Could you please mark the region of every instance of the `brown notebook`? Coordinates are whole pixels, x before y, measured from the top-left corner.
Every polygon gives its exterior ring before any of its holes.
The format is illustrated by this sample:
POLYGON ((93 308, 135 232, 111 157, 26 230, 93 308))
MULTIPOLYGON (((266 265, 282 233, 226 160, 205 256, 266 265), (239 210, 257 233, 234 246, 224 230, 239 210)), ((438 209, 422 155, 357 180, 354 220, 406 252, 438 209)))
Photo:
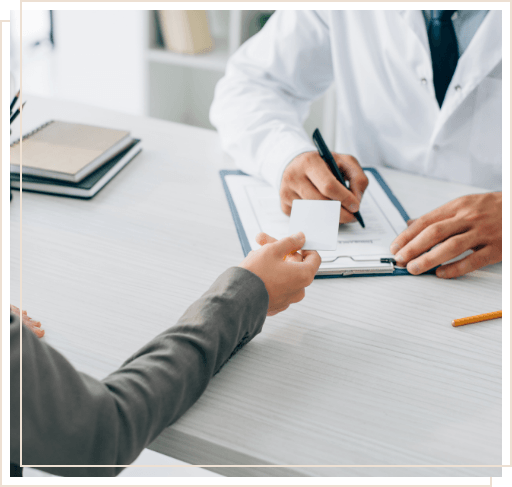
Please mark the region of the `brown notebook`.
MULTIPOLYGON (((79 182, 128 146, 132 141, 129 131, 58 121, 50 121, 23 137, 23 147, 22 151, 23 165, 23 174, 73 182, 79 182)), ((10 145, 10 173, 20 173, 20 143, 17 141, 10 145)))

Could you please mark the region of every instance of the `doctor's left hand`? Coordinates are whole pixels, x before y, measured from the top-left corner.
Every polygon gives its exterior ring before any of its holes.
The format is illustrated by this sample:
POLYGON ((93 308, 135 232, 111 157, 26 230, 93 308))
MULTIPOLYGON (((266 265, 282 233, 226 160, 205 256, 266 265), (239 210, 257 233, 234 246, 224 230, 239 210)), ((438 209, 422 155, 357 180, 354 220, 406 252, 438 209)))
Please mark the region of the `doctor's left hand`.
POLYGON ((440 265, 436 271, 437 277, 451 278, 460 276, 487 265, 502 261, 502 192, 467 195, 454 200, 430 212, 415 220, 395 239, 390 248, 399 266, 407 266, 407 270, 414 275, 421 274, 436 266, 440 265), (467 250, 474 250, 471 254, 456 262, 445 265, 441 264, 459 256, 467 250))

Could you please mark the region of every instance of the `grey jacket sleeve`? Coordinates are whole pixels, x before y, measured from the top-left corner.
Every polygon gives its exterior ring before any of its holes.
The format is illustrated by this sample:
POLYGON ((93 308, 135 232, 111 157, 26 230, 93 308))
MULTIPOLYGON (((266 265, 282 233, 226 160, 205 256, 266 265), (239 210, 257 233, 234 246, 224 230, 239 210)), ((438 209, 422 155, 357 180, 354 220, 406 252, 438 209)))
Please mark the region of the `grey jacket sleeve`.
MULTIPOLYGON (((211 378, 238 349, 261 331, 268 307, 268 294, 260 278, 243 268, 233 267, 222 274, 202 297, 189 307, 176 325, 157 336, 126 361, 119 369, 101 381, 79 372, 58 352, 40 340, 26 327, 22 325, 23 341, 23 400, 22 405, 23 465, 110 465, 106 467, 37 467, 58 475, 75 476, 115 476, 123 469, 115 465, 128 465, 137 457, 143 448, 156 438, 163 429, 178 419, 201 395, 211 378)), ((11 325, 11 368, 10 381, 11 403, 11 463, 20 464, 20 430, 19 423, 20 397, 20 326, 18 318, 11 325)))

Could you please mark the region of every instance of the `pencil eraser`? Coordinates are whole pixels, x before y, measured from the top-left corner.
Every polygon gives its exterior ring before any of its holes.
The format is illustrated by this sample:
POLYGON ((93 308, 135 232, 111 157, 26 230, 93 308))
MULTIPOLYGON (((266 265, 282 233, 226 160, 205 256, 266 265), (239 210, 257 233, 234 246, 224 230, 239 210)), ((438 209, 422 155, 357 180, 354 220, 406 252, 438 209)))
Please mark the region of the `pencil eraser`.
POLYGON ((311 200, 294 200, 292 204, 292 208, 290 220, 289 233, 294 234, 301 231, 305 234, 306 241, 303 247, 304 250, 313 250, 334 251, 337 247, 337 241, 341 204, 339 201, 311 200))

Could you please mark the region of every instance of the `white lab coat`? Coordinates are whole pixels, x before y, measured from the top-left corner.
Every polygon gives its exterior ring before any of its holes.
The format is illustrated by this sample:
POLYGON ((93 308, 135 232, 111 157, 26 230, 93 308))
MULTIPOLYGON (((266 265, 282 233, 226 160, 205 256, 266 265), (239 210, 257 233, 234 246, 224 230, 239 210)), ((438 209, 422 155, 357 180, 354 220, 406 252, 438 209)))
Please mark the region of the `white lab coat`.
POLYGON ((218 83, 210 113, 211 121, 218 130, 224 148, 244 172, 264 178, 278 189, 286 165, 298 154, 315 149, 310 134, 305 133, 302 124, 307 116, 311 101, 318 97, 334 82, 336 90, 336 136, 335 151, 354 155, 362 166, 383 166, 494 190, 501 190, 502 178, 502 48, 501 11, 490 11, 459 61, 441 109, 436 101, 429 44, 422 11, 389 11, 281 11, 274 14, 261 32, 242 45, 229 61, 225 77, 218 83))

